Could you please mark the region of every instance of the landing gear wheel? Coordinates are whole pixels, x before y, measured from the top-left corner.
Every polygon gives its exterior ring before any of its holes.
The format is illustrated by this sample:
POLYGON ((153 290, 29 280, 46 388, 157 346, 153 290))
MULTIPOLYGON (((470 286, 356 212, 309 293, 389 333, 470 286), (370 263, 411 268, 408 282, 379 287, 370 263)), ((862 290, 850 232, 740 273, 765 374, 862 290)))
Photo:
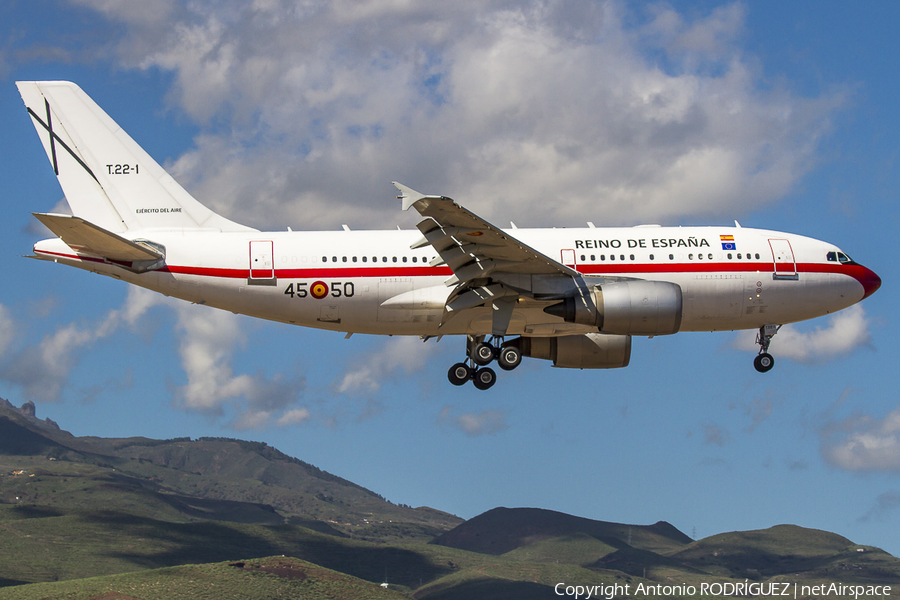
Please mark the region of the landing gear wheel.
POLYGON ((458 386, 465 384, 473 375, 473 370, 464 363, 456 363, 448 370, 448 378, 451 384, 458 386))
POLYGON ((494 360, 494 347, 490 344, 483 342, 480 343, 476 344, 472 352, 472 360, 480 366, 485 366, 494 360))
POLYGON ((492 369, 487 367, 476 370, 473 382, 476 388, 480 390, 486 390, 493 386, 496 382, 496 372, 492 369))
POLYGON ((774 358, 770 354, 766 353, 760 353, 754 360, 754 366, 757 371, 761 373, 767 372, 773 368, 774 364, 774 358))
POLYGON ((501 369, 508 371, 515 369, 522 362, 522 353, 516 346, 508 346, 501 349, 497 360, 501 369))

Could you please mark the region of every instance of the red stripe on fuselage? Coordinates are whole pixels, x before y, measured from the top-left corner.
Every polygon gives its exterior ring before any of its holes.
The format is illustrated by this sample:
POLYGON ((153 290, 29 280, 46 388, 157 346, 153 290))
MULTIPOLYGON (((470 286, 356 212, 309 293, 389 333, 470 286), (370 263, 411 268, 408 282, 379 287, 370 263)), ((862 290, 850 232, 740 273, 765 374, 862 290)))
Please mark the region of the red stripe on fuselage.
MULTIPOLYGON (((717 262, 699 263, 588 264, 576 265, 577 269, 585 275, 612 276, 624 276, 684 273, 771 273, 774 269, 773 263, 750 262, 746 263, 731 262, 727 263, 717 262)), ((372 277, 383 278, 441 276, 450 276, 453 272, 447 267, 409 266, 361 267, 336 266, 301 269, 276 269, 275 277, 285 279, 330 278, 359 278, 372 277)), ((797 273, 831 273, 849 276, 857 280, 864 289, 864 299, 879 289, 882 281, 873 271, 859 264, 850 265, 830 263, 797 263, 797 273)), ((156 271, 178 274, 231 279, 249 279, 250 269, 239 269, 168 265, 156 271)), ((36 250, 37 254, 104 264, 104 259, 79 255, 36 250)))
MULTIPOLYGON (((576 269, 586 275, 614 276, 647 275, 669 273, 773 273, 773 262, 724 263, 710 262, 706 263, 690 263, 588 264, 576 265, 576 269)), ((287 279, 326 278, 356 278, 375 277, 380 278, 401 277, 452 276, 452 270, 445 266, 434 267, 420 266, 349 267, 338 265, 330 267, 276 269, 276 277, 287 279)), ((249 277, 249 269, 235 269, 168 265, 159 271, 210 277, 245 279, 249 277)), ((847 275, 860 281, 872 272, 859 265, 802 263, 796 265, 798 273, 831 273, 847 275)))

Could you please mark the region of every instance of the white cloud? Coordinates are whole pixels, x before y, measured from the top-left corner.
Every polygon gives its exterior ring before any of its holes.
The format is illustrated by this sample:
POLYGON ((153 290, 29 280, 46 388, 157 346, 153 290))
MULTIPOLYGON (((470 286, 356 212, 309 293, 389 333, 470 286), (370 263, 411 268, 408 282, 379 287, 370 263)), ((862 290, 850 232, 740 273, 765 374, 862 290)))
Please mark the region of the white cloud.
MULTIPOLYGON (((129 286, 125 301, 120 308, 111 310, 98 322, 83 324, 73 323, 65 324, 39 342, 14 353, 0 366, 0 377, 21 386, 28 398, 41 401, 59 401, 69 382, 70 375, 84 354, 98 342, 111 336, 122 328, 134 328, 153 306, 162 305, 172 308, 177 316, 178 350, 187 382, 173 389, 176 404, 183 409, 223 416, 227 407, 235 412, 230 425, 236 429, 261 429, 274 424, 281 426, 297 425, 309 419, 309 412, 294 405, 306 384, 302 377, 288 378, 281 374, 275 375, 236 373, 232 365, 235 351, 247 341, 237 316, 230 313, 171 299, 135 286, 129 286)), ((82 391, 83 399, 89 400, 106 389, 115 389, 131 385, 127 376, 124 381, 111 380, 82 391)), ((0 352, 10 325, 5 307, 0 304, 0 352)))
POLYGON ((63 390, 68 384, 70 372, 78 363, 83 353, 97 342, 110 336, 123 326, 133 326, 150 307, 159 302, 162 297, 136 287, 130 287, 125 302, 121 308, 110 310, 103 319, 95 323, 83 324, 72 323, 64 325, 35 345, 28 346, 15 354, 3 365, 0 376, 23 387, 26 396, 33 400, 54 402, 59 400, 63 390))
POLYGON ((486 410, 478 413, 470 412, 457 416, 453 414, 454 408, 446 405, 440 412, 437 422, 441 424, 448 424, 460 430, 473 437, 489 434, 495 434, 508 428, 506 421, 506 413, 493 409, 486 410))
MULTIPOLYGON (((825 326, 818 326, 811 330, 804 330, 799 326, 791 324, 783 326, 772 340, 770 351, 777 358, 786 357, 800 362, 811 363, 822 362, 846 355, 856 349, 870 344, 871 336, 868 328, 869 322, 863 307, 857 304, 828 317, 825 326)), ((732 343, 732 347, 742 350, 758 352, 758 347, 755 343, 756 330, 741 333, 732 343)))
POLYGON ((816 161, 816 148, 844 100, 840 91, 807 98, 768 82, 741 44, 746 9, 736 3, 690 19, 662 5, 647 10, 620 3, 512 2, 508 0, 445 2, 308 2, 223 0, 215 3, 167 2, 163 18, 137 18, 116 0, 81 0, 125 28, 118 55, 123 66, 170 71, 175 77, 169 100, 208 127, 194 148, 172 164, 173 172, 202 199, 233 218, 258 226, 320 228, 345 222, 373 227, 412 222, 397 212, 388 181, 398 178, 425 192, 451 195, 486 217, 540 223, 665 221, 683 215, 729 215, 773 201, 788 192, 816 161))
POLYGON ((302 377, 290 379, 280 374, 268 377, 263 373, 249 374, 236 374, 233 365, 235 350, 246 343, 246 336, 240 326, 240 318, 231 313, 183 302, 172 302, 177 316, 176 329, 180 332, 178 353, 188 382, 174 390, 177 405, 188 410, 215 415, 223 415, 226 408, 234 408, 238 413, 231 425, 236 429, 262 429, 272 424, 272 418, 282 425, 298 423, 296 409, 292 408, 306 384, 302 377), (294 416, 286 417, 292 411, 294 416))
POLYGON ((4 305, 0 304, 0 357, 2 357, 13 341, 15 334, 15 326, 7 308, 4 305))
POLYGON ((852 471, 883 471, 896 473, 900 472, 900 407, 879 419, 866 415, 854 415, 839 421, 828 422, 820 430, 821 452, 828 463, 836 467, 852 471))
POLYGON ((425 343, 417 337, 388 337, 380 347, 365 355, 357 355, 352 357, 345 372, 334 385, 336 393, 353 395, 374 393, 379 390, 382 384, 404 374, 408 376, 415 372, 423 370, 427 364, 429 358, 435 351, 435 343, 425 343))
POLYGON ((311 414, 309 410, 305 408, 297 408, 286 411, 277 421, 278 426, 283 427, 302 424, 306 422, 311 418, 311 414))

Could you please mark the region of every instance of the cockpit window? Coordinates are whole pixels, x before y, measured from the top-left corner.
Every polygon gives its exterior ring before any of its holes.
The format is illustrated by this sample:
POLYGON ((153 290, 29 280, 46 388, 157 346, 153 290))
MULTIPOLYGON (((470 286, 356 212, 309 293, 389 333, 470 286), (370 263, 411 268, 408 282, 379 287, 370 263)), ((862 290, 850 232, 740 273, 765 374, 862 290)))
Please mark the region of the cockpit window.
POLYGON ((826 257, 829 262, 839 262, 842 264, 846 264, 853 265, 857 264, 849 256, 842 252, 837 252, 833 251, 827 253, 826 257))

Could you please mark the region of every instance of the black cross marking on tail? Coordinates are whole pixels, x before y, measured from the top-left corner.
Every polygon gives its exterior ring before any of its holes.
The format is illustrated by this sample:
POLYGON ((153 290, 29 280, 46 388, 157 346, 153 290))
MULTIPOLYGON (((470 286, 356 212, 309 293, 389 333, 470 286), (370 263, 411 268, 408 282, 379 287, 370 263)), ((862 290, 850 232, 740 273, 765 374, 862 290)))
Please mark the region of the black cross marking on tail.
POLYGON ((55 173, 58 177, 59 171, 56 153, 56 141, 60 144, 87 172, 99 185, 100 182, 92 171, 84 162, 52 129, 52 123, 51 112, 49 103, 45 98, 45 104, 47 119, 46 124, 30 107, 26 107, 28 112, 50 135, 51 159, 55 173))

